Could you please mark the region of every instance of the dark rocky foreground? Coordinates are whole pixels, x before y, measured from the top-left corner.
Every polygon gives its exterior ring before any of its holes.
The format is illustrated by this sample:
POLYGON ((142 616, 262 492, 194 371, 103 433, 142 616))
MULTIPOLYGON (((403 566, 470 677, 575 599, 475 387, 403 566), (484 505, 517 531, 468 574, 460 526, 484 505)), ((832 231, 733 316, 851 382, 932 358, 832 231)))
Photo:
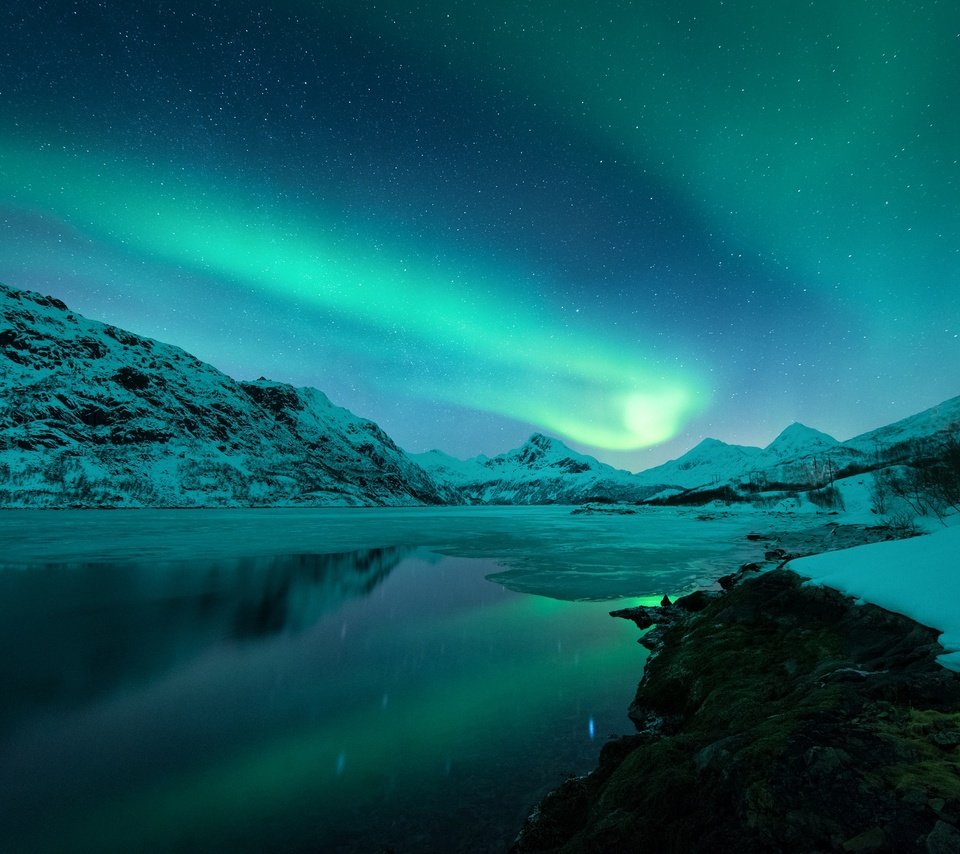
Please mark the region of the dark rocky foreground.
POLYGON ((657 623, 640 641, 654 650, 630 711, 639 733, 607 743, 597 769, 587 777, 569 780, 538 804, 511 850, 518 852, 790 852, 960 852, 960 676, 936 664, 938 632, 875 606, 859 606, 831 589, 805 586, 796 574, 781 568, 738 583, 724 595, 699 593, 664 608, 616 612, 644 626, 657 623))

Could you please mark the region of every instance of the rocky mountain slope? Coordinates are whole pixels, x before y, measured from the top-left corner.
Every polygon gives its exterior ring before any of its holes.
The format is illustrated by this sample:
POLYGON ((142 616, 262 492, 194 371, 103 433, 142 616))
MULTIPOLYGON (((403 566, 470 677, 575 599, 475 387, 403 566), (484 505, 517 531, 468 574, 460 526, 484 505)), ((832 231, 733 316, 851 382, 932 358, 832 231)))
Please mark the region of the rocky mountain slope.
POLYGON ((662 485, 649 483, 626 471, 616 469, 589 456, 577 453, 558 440, 536 432, 520 447, 494 457, 479 456, 466 460, 459 460, 436 450, 411 456, 436 479, 454 488, 465 502, 473 504, 578 504, 591 501, 636 502, 662 489, 662 485))
POLYGON ((0 286, 0 506, 190 506, 419 504, 457 501, 455 496, 410 459, 377 425, 331 403, 320 391, 268 381, 239 382, 178 348, 79 316, 56 299, 0 286))

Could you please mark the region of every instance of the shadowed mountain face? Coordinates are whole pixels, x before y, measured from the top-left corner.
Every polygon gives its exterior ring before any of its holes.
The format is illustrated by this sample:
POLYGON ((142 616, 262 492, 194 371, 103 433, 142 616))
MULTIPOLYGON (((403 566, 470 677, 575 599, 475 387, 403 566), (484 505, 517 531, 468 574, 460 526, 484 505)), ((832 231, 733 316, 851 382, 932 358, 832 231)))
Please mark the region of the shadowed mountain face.
POLYGON ((0 286, 0 386, 0 504, 8 506, 180 506, 437 504, 452 498, 376 425, 332 404, 321 391, 267 381, 238 382, 180 349, 72 314, 59 300, 0 286))

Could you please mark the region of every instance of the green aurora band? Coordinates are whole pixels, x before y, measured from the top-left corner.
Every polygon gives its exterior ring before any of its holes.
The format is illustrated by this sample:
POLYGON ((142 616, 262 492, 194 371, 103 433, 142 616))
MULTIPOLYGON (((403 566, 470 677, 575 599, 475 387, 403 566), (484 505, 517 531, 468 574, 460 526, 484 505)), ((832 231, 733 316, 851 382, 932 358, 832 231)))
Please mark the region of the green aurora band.
MULTIPOLYGON (((766 403, 754 418, 798 417, 793 401, 834 409, 848 399, 868 401, 957 354, 960 271, 960 9, 952 3, 785 1, 774 6, 744 0, 598 0, 588 4, 279 0, 281 13, 307 20, 318 51, 341 36, 357 47, 345 53, 354 85, 379 68, 416 69, 413 81, 430 81, 438 117, 475 92, 493 141, 501 140, 518 181, 538 178, 536 140, 558 142, 546 155, 547 189, 512 195, 506 173, 502 195, 482 217, 462 220, 467 238, 424 234, 432 221, 408 219, 407 193, 438 196, 438 210, 449 217, 462 195, 482 191, 460 150, 471 142, 423 124, 428 166, 412 165, 403 131, 391 132, 390 119, 397 113, 414 126, 418 99, 362 117, 368 136, 338 135, 336 97, 323 91, 306 100, 331 127, 321 133, 293 109, 285 133, 305 124, 309 148, 260 149, 250 116, 203 124, 203 107, 221 106, 222 94, 161 88, 184 116, 210 128, 212 170, 190 172, 191 124, 165 109, 112 104, 95 85, 85 109, 34 96, 0 122, 0 189, 10 211, 51 233, 63 224, 89 243, 71 252, 50 251, 53 239, 4 247, 11 266, 59 273, 76 287, 105 280, 125 299, 126 281, 161 282, 176 301, 178 278, 271 317, 292 350, 317 326, 314 352, 386 399, 444 402, 535 425, 591 448, 626 452, 676 437, 699 414, 723 418, 721 400, 734 394, 766 403), (536 230, 507 246, 485 230, 491 218, 550 195, 550 180, 563 204, 565 178, 600 191, 650 193, 649 211, 681 211, 677 248, 643 245, 644 221, 628 219, 624 255, 603 263, 619 246, 591 240, 590 210, 583 210, 584 240, 562 216, 554 234, 536 230), (318 168, 358 139, 409 177, 391 197, 391 185, 346 169, 339 197, 337 178, 310 171, 307 185, 289 182, 299 156, 318 168), (658 250, 677 251, 677 275, 650 272, 658 250), (143 115, 183 139, 124 129, 143 115), (564 247, 597 277, 577 271, 567 280, 564 247), (676 291, 678 303, 655 301, 657 290, 676 291), (763 314, 754 316, 752 294, 765 297, 763 314), (587 310, 578 314, 560 304, 578 302, 587 310)), ((229 330, 210 352, 246 365, 275 364, 283 371, 282 335, 232 342, 229 330)), ((204 341, 205 324, 190 316, 181 321, 175 341, 204 341)), ((165 68, 158 85, 170 86, 180 65, 165 68)), ((480 147, 495 175, 497 146, 480 147)), ((76 68, 96 70, 95 56, 76 68)))
POLYGON ((0 192, 23 208, 41 211, 96 239, 163 264, 221 278, 289 303, 348 318, 378 332, 372 339, 383 341, 383 358, 389 359, 392 336, 399 329, 442 363, 459 366, 449 373, 400 379, 407 391, 526 421, 592 447, 626 451, 669 440, 707 401, 707 389, 692 373, 662 366, 654 357, 596 336, 568 329, 548 308, 524 303, 504 272, 481 271, 476 282, 463 282, 464 268, 421 257, 413 247, 398 247, 366 230, 362 239, 329 221, 317 226, 318 211, 265 211, 240 194, 187 175, 127 166, 117 156, 70 155, 35 142, 11 142, 9 135, 0 145, 0 192), (500 285, 492 295, 485 285, 496 277, 500 285))
MULTIPOLYGON (((905 342, 928 330, 931 316, 954 316, 958 283, 960 215, 955 193, 960 167, 960 110, 956 109, 955 82, 960 76, 960 10, 952 2, 919 7, 909 2, 794 0, 763 6, 745 0, 582 4, 448 3, 415 10, 397 0, 365 8, 365 24, 398 41, 398 30, 439 66, 470 67, 484 83, 527 93, 536 106, 596 147, 603 162, 657 175, 733 254, 756 255, 833 299, 838 310, 850 310, 874 324, 873 334, 903 336, 905 342)), ((307 14, 310 5, 296 0, 291 4, 307 14)))

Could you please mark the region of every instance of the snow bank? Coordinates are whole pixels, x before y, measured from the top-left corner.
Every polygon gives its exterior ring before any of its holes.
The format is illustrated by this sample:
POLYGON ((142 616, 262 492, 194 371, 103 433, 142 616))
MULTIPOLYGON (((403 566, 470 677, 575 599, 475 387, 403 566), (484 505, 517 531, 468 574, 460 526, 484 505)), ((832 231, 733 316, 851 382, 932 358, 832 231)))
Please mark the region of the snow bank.
POLYGON ((938 659, 948 669, 960 671, 960 526, 925 536, 896 541, 872 544, 795 560, 790 563, 790 568, 813 583, 829 586, 849 595, 858 597, 889 610, 903 614, 921 623, 943 631, 939 641, 947 652, 938 659))

